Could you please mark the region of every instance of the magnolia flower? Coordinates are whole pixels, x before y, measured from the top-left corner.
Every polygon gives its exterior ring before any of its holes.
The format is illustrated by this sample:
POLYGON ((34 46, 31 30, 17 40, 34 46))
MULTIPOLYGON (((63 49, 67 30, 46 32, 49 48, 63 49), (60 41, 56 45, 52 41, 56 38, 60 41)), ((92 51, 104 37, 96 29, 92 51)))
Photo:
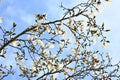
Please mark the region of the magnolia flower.
POLYGON ((97 73, 98 72, 94 71, 94 75, 97 75, 97 73))
POLYGON ((52 44, 48 44, 48 48, 54 48, 54 45, 52 44))
POLYGON ((59 44, 59 45, 60 50, 63 46, 63 44, 59 44))
POLYGON ((99 13, 101 13, 101 9, 100 8, 96 8, 96 11, 99 13))
POLYGON ((71 72, 73 72, 74 74, 75 70, 74 68, 73 68, 71 68, 71 72))
POLYGON ((73 25, 69 25, 70 28, 73 29, 76 27, 73 25))
POLYGON ((28 39, 29 41, 33 41, 34 40, 34 36, 30 35, 28 35, 28 39))
POLYGON ((83 24, 84 24, 84 20, 80 20, 80 23, 83 24))
POLYGON ((93 58, 96 59, 97 59, 97 55, 95 54, 93 54, 93 58))
POLYGON ((11 35, 10 38, 13 38, 17 35, 11 35))
POLYGON ((48 64, 47 66, 49 70, 52 68, 51 64, 48 64))
POLYGON ((63 64, 58 64, 58 68, 61 69, 63 68, 63 64))
POLYGON ((98 30, 98 28, 96 27, 92 28, 90 29, 92 30, 90 30, 92 34, 96 33, 98 30))
POLYGON ((42 48, 46 46, 45 45, 42 40, 38 39, 37 42, 37 43, 41 45, 42 48))
POLYGON ((74 53, 74 57, 76 61, 78 58, 78 54, 76 53, 74 53))
POLYGON ((58 34, 63 34, 63 32, 62 31, 58 31, 58 34))
POLYGON ((74 18, 70 17, 69 20, 68 24, 70 25, 72 23, 73 19, 74 18))
POLYGON ((60 22, 59 26, 58 24, 59 29, 61 29, 63 25, 63 22, 60 22))
POLYGON ((95 38, 93 38, 92 41, 94 44, 96 43, 97 39, 95 38))
POLYGON ((95 16, 96 16, 96 15, 93 10, 91 10, 90 15, 95 16))
POLYGON ((88 59, 88 56, 87 55, 84 59, 83 57, 83 62, 86 63, 88 59))
POLYGON ((101 35, 98 34, 96 34, 94 35, 96 39, 101 35))
POLYGON ((38 44, 36 40, 32 41, 33 45, 36 46, 38 44))
POLYGON ((20 44, 20 41, 13 41, 12 43, 12 47, 13 46, 15 47, 20 46, 21 42, 20 44))
POLYGON ((101 8, 103 5, 101 1, 98 1, 97 4, 98 8, 101 8))
POLYGON ((21 65, 20 68, 23 72, 26 68, 25 65, 21 65))
POLYGON ((39 14, 35 14, 36 19, 42 21, 44 21, 46 19, 47 15, 45 13, 41 15, 39 14))
POLYGON ((0 69, 0 74, 5 74, 5 72, 0 69))
POLYGON ((50 63, 54 63, 53 62, 51 59, 47 61, 50 63))
POLYGON ((93 54, 93 61, 95 62, 94 64, 95 67, 96 65, 95 63, 97 63, 99 62, 99 60, 96 54, 93 54))
POLYGON ((65 67, 65 72, 67 75, 70 71, 70 69, 66 68, 65 67))
POLYGON ((15 60, 18 62, 22 62, 23 61, 23 57, 20 57, 15 60))
POLYGON ((55 54, 51 54, 51 57, 55 59, 56 58, 57 58, 55 54))
POLYGON ((104 79, 107 78, 107 73, 103 73, 103 77, 104 79))
POLYGON ((80 26, 80 31, 83 31, 84 29, 84 25, 80 26))
POLYGON ((112 2, 112 0, 104 0, 107 2, 112 2))
POLYGON ((89 55, 93 52, 90 50, 86 53, 89 55))
POLYGON ((3 22, 3 18, 1 16, 0 18, 0 23, 2 23, 3 22))
POLYGON ((38 62, 33 62, 32 64, 35 68, 38 64, 38 62))
POLYGON ((6 58, 5 54, 6 50, 4 49, 2 49, 0 53, 0 57, 5 58, 6 58))
POLYGON ((76 51, 75 47, 73 50, 72 48, 72 54, 73 52, 75 56, 76 51))
POLYGON ((36 67, 34 67, 29 70, 35 73, 38 73, 38 71, 36 67))
POLYGON ((55 29, 51 31, 53 35, 57 35, 58 33, 57 29, 55 29))
POLYGON ((43 53, 43 55, 47 56, 49 54, 49 50, 44 50, 43 53))
POLYGON ((57 29, 54 29, 54 33, 52 34, 57 35, 58 33, 57 29))
POLYGON ((103 44, 102 42, 102 48, 104 48, 108 46, 110 44, 108 42, 104 42, 103 44))
POLYGON ((110 58, 108 57, 110 57, 110 53, 108 52, 106 55, 106 57, 110 58))
POLYGON ((46 29, 48 32, 49 34, 50 32, 50 28, 48 24, 46 27, 46 29))

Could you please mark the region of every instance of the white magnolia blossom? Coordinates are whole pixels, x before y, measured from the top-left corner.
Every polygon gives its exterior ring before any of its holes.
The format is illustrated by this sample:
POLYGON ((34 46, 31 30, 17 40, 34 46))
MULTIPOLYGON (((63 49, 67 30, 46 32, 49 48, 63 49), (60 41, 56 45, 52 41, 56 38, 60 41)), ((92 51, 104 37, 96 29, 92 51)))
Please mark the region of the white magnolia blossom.
POLYGON ((94 32, 95 32, 99 29, 96 27, 89 29, 94 32))
POLYGON ((30 70, 30 71, 34 72, 38 72, 37 71, 36 67, 32 67, 30 70))
POLYGON ((63 32, 62 31, 58 31, 58 34, 63 34, 63 32))
POLYGON ((28 35, 28 39, 29 41, 33 41, 34 40, 34 36, 32 35, 28 35))
POLYGON ((58 30, 56 29, 54 29, 54 34, 57 35, 58 34, 58 30))
POLYGON ((10 38, 13 38, 17 35, 11 35, 10 38))
POLYGON ((80 31, 83 31, 84 29, 84 25, 80 26, 80 31))
POLYGON ((56 58, 58 57, 54 54, 51 54, 51 57, 55 59, 56 58))
POLYGON ((63 68, 63 64, 58 64, 58 68, 61 69, 63 68))
POLYGON ((107 73, 104 73, 103 76, 105 78, 107 78, 107 73))
POLYGON ((96 11, 99 13, 101 13, 101 8, 96 8, 96 11))
POLYGON ((15 60, 18 62, 22 62, 23 60, 23 58, 21 57, 19 57, 15 60))
POLYGON ((60 50, 63 46, 63 44, 59 44, 59 45, 60 50))
POLYGON ((60 22, 60 25, 57 27, 61 29, 63 26, 63 22, 60 22))
POLYGON ((42 40, 38 39, 37 42, 37 43, 41 45, 42 48, 46 46, 45 45, 42 40))
POLYGON ((20 44, 20 41, 13 41, 12 43, 12 47, 13 46, 15 47, 20 46, 21 42, 20 44))
POLYGON ((96 34, 94 35, 96 39, 99 37, 99 34, 96 34))
POLYGON ((49 54, 49 50, 44 50, 43 53, 43 55, 47 56, 49 54))
POLYGON ((5 72, 0 69, 0 74, 5 74, 5 72))
POLYGON ((66 68, 65 67, 65 72, 67 75, 70 71, 70 69, 66 68))
POLYGON ((97 55, 95 54, 93 54, 93 58, 96 59, 97 59, 97 55))
POLYGON ((97 7, 100 8, 104 7, 103 6, 102 2, 98 1, 97 3, 97 7))
POLYGON ((110 53, 108 52, 106 55, 106 57, 110 58, 108 57, 110 57, 110 53))
POLYGON ((26 68, 26 66, 25 65, 21 65, 20 68, 23 72, 26 68))
POLYGON ((110 44, 106 42, 105 42, 103 43, 102 44, 102 48, 104 48, 108 46, 110 44))
POLYGON ((108 2, 112 2, 112 0, 105 0, 108 2))
POLYGON ((46 27, 47 32, 50 33, 50 28, 48 24, 46 27))
POLYGON ((47 66, 49 70, 53 68, 52 67, 51 64, 48 64, 47 66))
POLYGON ((2 23, 3 22, 3 18, 1 16, 0 18, 0 23, 2 23))
POLYGON ((80 22, 83 26, 84 23, 84 20, 80 20, 80 22))
POLYGON ((68 26, 72 29, 74 29, 76 27, 73 25, 68 26))
POLYGON ((32 41, 33 45, 36 46, 38 44, 36 40, 32 41))
POLYGON ((92 40, 93 43, 95 44, 97 41, 98 40, 94 37, 92 40))
POLYGON ((51 44, 46 45, 49 47, 47 48, 54 48, 54 46, 55 45, 51 44))
POLYGON ((97 6, 96 11, 99 13, 101 13, 101 11, 104 6, 100 0, 97 2, 97 6))
POLYGON ((4 54, 4 50, 2 49, 0 53, 2 56, 4 54))
POLYGON ((73 69, 72 67, 71 72, 73 72, 74 74, 75 71, 74 67, 73 69))
POLYGON ((92 10, 90 12, 91 17, 92 16, 96 16, 95 12, 92 10))
POLYGON ((33 62, 32 65, 33 67, 34 65, 34 67, 38 65, 37 62, 33 62))
POLYGON ((71 24, 74 19, 71 17, 70 16, 68 24, 71 25, 71 24))
POLYGON ((47 66, 50 71, 52 69, 55 70, 55 66, 51 64, 48 64, 47 66))

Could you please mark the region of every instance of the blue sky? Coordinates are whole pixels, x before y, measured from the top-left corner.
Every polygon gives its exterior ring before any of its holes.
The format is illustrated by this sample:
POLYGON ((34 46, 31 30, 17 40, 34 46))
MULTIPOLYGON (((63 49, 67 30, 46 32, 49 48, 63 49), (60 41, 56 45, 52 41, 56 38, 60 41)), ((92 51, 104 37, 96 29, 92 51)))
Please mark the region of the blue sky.
MULTIPOLYGON (((62 12, 63 12, 61 8, 59 7, 61 2, 63 2, 63 5, 70 7, 74 5, 79 3, 80 2, 84 0, 52 0, 27 0, 29 1, 23 0, 2 0, 0 3, 0 16, 3 17, 3 23, 1 24, 0 25, 4 26, 7 29, 9 29, 12 25, 13 22, 16 22, 18 26, 17 27, 18 33, 26 28, 30 25, 34 23, 34 14, 37 13, 47 13, 48 17, 48 20, 52 20, 59 19, 61 15, 62 17, 62 12)), ((105 27, 112 30, 111 31, 111 32, 106 34, 106 35, 111 42, 109 46, 110 47, 105 48, 105 52, 106 51, 110 52, 113 59, 113 63, 115 63, 120 60, 120 43, 119 45, 120 39, 120 21, 120 9, 119 11, 120 5, 120 0, 113 0, 110 4, 104 3, 104 7, 102 13, 96 15, 98 16, 97 18, 99 23, 105 22, 105 27)), ((13 63, 9 61, 8 64, 13 63)))

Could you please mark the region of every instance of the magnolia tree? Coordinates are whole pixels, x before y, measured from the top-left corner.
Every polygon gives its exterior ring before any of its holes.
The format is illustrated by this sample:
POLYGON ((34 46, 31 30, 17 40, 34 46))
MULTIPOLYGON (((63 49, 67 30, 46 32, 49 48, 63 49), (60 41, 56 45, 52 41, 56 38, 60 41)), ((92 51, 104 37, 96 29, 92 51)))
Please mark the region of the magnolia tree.
MULTIPOLYGON (((99 46, 99 43, 102 48, 107 47, 110 42, 104 35, 104 33, 111 31, 110 30, 104 28, 104 23, 100 24, 101 25, 97 24, 95 13, 100 11, 100 7, 104 4, 101 4, 105 2, 110 2, 110 0, 87 0, 86 2, 80 3, 72 8, 68 8, 64 7, 61 3, 61 7, 64 11, 64 12, 63 16, 59 19, 54 21, 47 21, 47 19, 46 14, 35 14, 36 19, 34 24, 30 26, 20 33, 18 35, 16 32, 16 28, 17 23, 13 22, 13 26, 10 30, 6 30, 4 27, 0 26, 0 31, 1 35, 0 42, 0 58, 4 58, 5 60, 9 55, 14 55, 16 56, 12 59, 16 61, 16 66, 18 66, 18 71, 19 69, 20 74, 17 74, 13 68, 13 65, 6 66, 5 64, 0 63, 0 80, 4 79, 10 75, 22 77, 29 80, 33 79, 36 80, 79 80, 89 78, 87 79, 96 80, 103 80, 120 79, 119 68, 119 63, 113 64, 111 62, 111 58, 109 53, 104 53, 98 50, 93 49, 95 45, 96 46, 99 46), (9 48, 14 50, 11 54, 7 53, 9 48)), ((0 23, 2 22, 2 18, 0 18, 0 23)))

